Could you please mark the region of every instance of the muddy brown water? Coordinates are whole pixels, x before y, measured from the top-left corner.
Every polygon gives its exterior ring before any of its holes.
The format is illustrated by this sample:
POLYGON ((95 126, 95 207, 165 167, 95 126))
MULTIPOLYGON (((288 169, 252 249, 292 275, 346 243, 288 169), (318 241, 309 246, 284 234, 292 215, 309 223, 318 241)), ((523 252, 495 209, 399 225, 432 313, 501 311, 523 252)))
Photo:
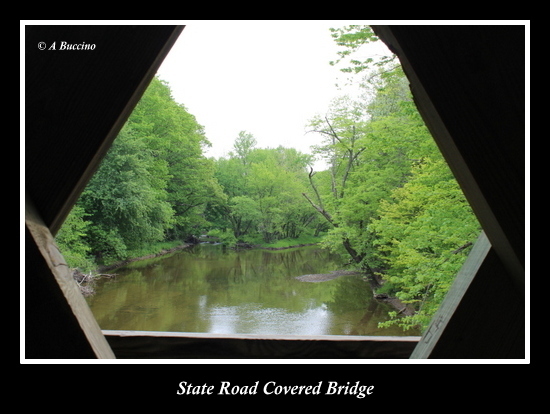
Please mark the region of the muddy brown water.
POLYGON ((316 246, 274 251, 257 249, 234 251, 221 245, 201 244, 166 256, 131 264, 113 271, 117 276, 112 279, 103 279, 98 282, 95 295, 86 299, 101 329, 236 334, 285 335, 365 335, 416 336, 417 332, 396 327, 380 329, 378 323, 389 319, 388 312, 394 310, 389 305, 375 300, 368 284, 360 275, 346 275, 315 283, 309 283, 296 278, 309 274, 327 274, 343 267, 336 256, 316 246))

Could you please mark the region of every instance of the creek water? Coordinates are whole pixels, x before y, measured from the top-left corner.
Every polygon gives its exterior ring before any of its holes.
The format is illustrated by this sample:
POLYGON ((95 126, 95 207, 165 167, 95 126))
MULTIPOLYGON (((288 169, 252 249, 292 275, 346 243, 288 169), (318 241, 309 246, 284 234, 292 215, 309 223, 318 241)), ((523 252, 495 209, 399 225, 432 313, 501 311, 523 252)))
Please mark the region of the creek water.
POLYGON ((299 281, 295 278, 304 274, 325 273, 344 268, 337 257, 316 246, 311 246, 275 251, 256 249, 235 251, 220 245, 200 244, 164 257, 138 262, 115 270, 116 278, 99 280, 93 296, 86 299, 101 329, 232 334, 288 335, 367 335, 412 336, 420 333, 409 330, 405 332, 398 327, 378 329, 378 322, 388 320, 389 305, 375 300, 368 284, 358 275, 341 276, 329 281, 312 283, 299 281))

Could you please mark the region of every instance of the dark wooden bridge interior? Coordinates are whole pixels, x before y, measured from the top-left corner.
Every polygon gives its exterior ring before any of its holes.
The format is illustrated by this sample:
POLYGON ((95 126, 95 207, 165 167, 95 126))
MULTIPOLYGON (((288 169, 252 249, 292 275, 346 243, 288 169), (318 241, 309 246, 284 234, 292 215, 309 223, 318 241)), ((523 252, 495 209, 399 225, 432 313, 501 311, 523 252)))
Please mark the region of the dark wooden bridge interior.
POLYGON ((428 331, 420 339, 408 340, 396 338, 333 338, 221 336, 101 331, 70 275, 54 242, 53 237, 184 27, 180 26, 51 26, 27 25, 25 29, 24 53, 25 77, 25 224, 24 297, 25 306, 24 349, 25 359, 154 358, 339 358, 526 359, 525 218, 525 151, 526 147, 525 104, 525 25, 422 26, 373 26, 375 32, 401 59, 418 107, 471 204, 484 230, 428 331), (97 45, 93 51, 39 50, 39 41, 49 45, 63 40, 97 45))

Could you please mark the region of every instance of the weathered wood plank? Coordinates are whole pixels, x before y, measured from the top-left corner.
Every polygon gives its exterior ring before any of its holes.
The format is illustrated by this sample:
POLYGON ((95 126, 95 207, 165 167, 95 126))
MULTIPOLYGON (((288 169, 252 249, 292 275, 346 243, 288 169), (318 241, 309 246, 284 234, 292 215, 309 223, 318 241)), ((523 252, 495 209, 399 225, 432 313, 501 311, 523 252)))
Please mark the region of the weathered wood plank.
POLYGON ((484 232, 478 239, 463 266, 457 275, 453 284, 442 304, 434 316, 429 326, 418 345, 415 349, 411 356, 412 359, 424 358, 428 358, 442 334, 445 330, 450 319, 453 315, 484 261, 491 247, 491 246, 484 232))
MULTIPOLYGON (((51 233, 39 216, 28 196, 25 205, 25 224, 51 273, 74 315, 78 323, 95 354, 97 358, 115 358, 114 354, 111 349, 99 327, 88 305, 80 292, 76 283, 62 255, 59 250, 51 233)), ((32 272, 26 275, 26 284, 32 284, 35 274, 32 272)), ((30 320, 35 316, 31 314, 27 314, 25 319, 30 320)), ((44 274, 36 276, 43 278, 44 274)))
POLYGON ((451 359, 524 359, 526 347, 525 340, 525 303, 521 293, 515 288, 514 284, 499 256, 491 246, 486 237, 482 235, 473 249, 437 313, 434 316, 428 329, 410 358, 451 359))

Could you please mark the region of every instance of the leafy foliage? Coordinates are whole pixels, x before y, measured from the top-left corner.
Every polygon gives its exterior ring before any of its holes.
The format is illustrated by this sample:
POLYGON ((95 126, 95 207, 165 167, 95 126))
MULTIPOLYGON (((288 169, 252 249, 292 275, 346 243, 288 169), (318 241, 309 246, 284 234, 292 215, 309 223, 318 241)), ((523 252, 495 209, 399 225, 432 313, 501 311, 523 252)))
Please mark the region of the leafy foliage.
POLYGON ((228 157, 216 159, 205 158, 202 151, 209 144, 202 127, 184 106, 173 101, 168 84, 155 77, 57 236, 57 241, 72 267, 90 267, 90 257, 105 260, 123 259, 146 246, 160 241, 183 240, 189 236, 207 233, 230 245, 242 242, 288 245, 286 239, 302 240, 323 234, 323 245, 349 258, 352 266, 366 270, 372 284, 413 307, 417 313, 403 318, 395 313, 385 325, 397 324, 403 327, 426 326, 444 297, 480 230, 479 225, 455 180, 438 150, 413 102, 406 77, 394 55, 376 59, 360 55, 362 46, 379 40, 368 26, 347 26, 332 30, 332 36, 343 49, 334 65, 347 61, 343 71, 361 77, 359 84, 363 93, 357 98, 342 96, 333 101, 326 114, 315 117, 308 124, 310 132, 320 135, 311 155, 287 148, 257 148, 257 138, 245 131, 240 132, 228 157), (323 171, 312 171, 314 156, 323 158, 329 167, 323 171))
POLYGON ((265 149, 255 148, 256 138, 243 130, 236 139, 234 145, 234 151, 230 153, 228 158, 220 158, 216 163, 215 176, 227 197, 221 197, 209 206, 207 217, 218 225, 222 233, 231 228, 236 241, 249 242, 262 240, 265 244, 284 238, 297 238, 304 231, 315 227, 314 213, 309 210, 300 193, 306 190, 307 177, 306 168, 312 161, 312 157, 292 149, 280 147, 273 149, 265 149))
MULTIPOLYGON (((323 143, 316 147, 316 153, 327 161, 330 169, 322 174, 311 174, 308 195, 311 204, 329 224, 329 231, 323 243, 333 250, 350 257, 352 263, 370 273, 372 285, 385 285, 380 289, 392 294, 415 309, 415 315, 401 318, 395 312, 385 326, 397 324, 403 327, 426 326, 443 299, 468 252, 470 245, 480 232, 480 227, 454 178, 429 133, 413 102, 406 78, 394 57, 385 57, 377 61, 371 58, 360 61, 354 60, 342 71, 361 75, 363 80, 360 84, 365 91, 359 99, 344 97, 334 101, 326 116, 313 118, 310 124, 310 131, 321 135, 323 143)), ((332 30, 335 41, 346 49, 339 54, 341 60, 357 53, 362 46, 378 39, 367 26, 349 26, 332 30)))
POLYGON ((471 243, 479 235, 480 227, 461 191, 446 164, 440 159, 434 160, 427 158, 414 167, 411 177, 405 185, 393 191, 391 197, 381 202, 380 217, 372 222, 371 226, 377 235, 376 242, 378 255, 386 265, 385 279, 389 281, 397 292, 396 296, 405 303, 413 304, 417 311, 415 315, 401 319, 395 319, 386 324, 397 323, 403 326, 419 325, 426 326, 446 294, 470 249, 471 243))
POLYGON ((370 56, 363 57, 357 56, 362 46, 379 41, 379 39, 368 25, 350 25, 339 28, 330 28, 331 35, 337 45, 344 48, 338 52, 339 60, 329 62, 334 66, 338 65, 344 60, 348 60, 348 66, 340 69, 343 72, 356 74, 361 72, 370 70, 374 67, 382 68, 393 67, 399 64, 395 56, 391 54, 376 59, 370 56))
POLYGON ((74 211, 82 211, 81 218, 87 224, 79 231, 67 220, 58 238, 62 244, 65 237, 71 238, 74 245, 80 243, 89 248, 88 253, 98 259, 107 260, 125 259, 131 253, 155 242, 185 237, 206 224, 202 215, 207 201, 221 192, 213 174, 213 161, 205 158, 202 154, 203 147, 209 144, 204 135, 203 129, 187 111, 173 100, 168 85, 155 77, 148 88, 80 197, 74 211))
POLYGON ((68 265, 72 268, 79 268, 87 271, 93 268, 93 262, 89 259, 90 247, 84 240, 88 232, 89 222, 85 220, 85 212, 83 208, 79 206, 75 206, 69 214, 63 225, 56 235, 56 242, 68 265))
POLYGON ((145 244, 163 240, 165 231, 173 224, 173 211, 167 201, 166 184, 168 177, 167 164, 159 162, 155 155, 155 151, 148 148, 147 142, 128 126, 125 126, 113 144, 97 172, 90 181, 82 195, 79 203, 86 211, 88 220, 92 223, 88 237, 88 241, 96 253, 107 257, 124 258, 128 249, 138 248, 145 244))
POLYGON ((149 148, 155 152, 157 162, 166 166, 168 175, 162 179, 166 184, 166 199, 173 211, 174 221, 169 234, 170 238, 183 238, 187 235, 197 232, 205 223, 202 218, 205 203, 213 194, 217 194, 220 190, 213 176, 213 162, 203 156, 203 148, 211 145, 205 136, 203 127, 198 124, 194 116, 187 112, 184 106, 176 103, 173 99, 168 85, 163 81, 156 79, 151 84, 129 119, 128 124, 139 131, 146 141, 149 148))

